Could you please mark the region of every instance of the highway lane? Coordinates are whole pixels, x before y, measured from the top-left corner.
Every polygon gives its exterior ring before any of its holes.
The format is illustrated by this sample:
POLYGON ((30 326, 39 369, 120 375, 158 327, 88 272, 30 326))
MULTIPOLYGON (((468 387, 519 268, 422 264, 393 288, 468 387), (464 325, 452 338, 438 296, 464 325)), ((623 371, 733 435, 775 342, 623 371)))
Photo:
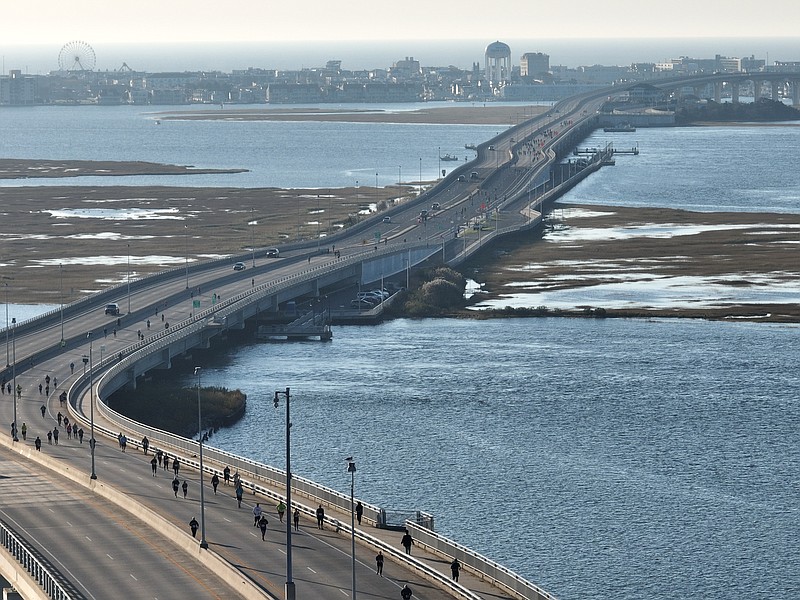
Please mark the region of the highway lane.
POLYGON ((101 600, 114 597, 163 599, 180 597, 225 599, 237 597, 223 581, 195 560, 179 553, 177 547, 151 531, 111 504, 47 470, 37 469, 4 448, 0 448, 0 516, 44 556, 87 598, 101 600))
MULTIPOLYGON (((66 339, 84 337, 88 329, 93 331, 93 362, 116 354, 137 340, 139 329, 146 335, 188 317, 193 310, 192 301, 200 297, 204 309, 211 304, 214 294, 227 298, 263 281, 291 274, 307 266, 305 261, 294 261, 285 253, 281 260, 260 259, 258 268, 233 274, 231 263, 219 265, 203 273, 189 273, 189 290, 184 273, 176 272, 171 280, 155 282, 130 294, 131 315, 122 316, 119 330, 113 335, 116 319, 102 315, 102 305, 65 319, 64 332, 66 339)), ((527 125, 525 131, 517 130, 513 143, 510 134, 496 138, 494 152, 479 151, 479 159, 469 168, 479 173, 479 179, 460 182, 454 177, 434 192, 393 212, 389 244, 415 235, 422 239, 441 239, 450 227, 469 217, 466 213, 475 211, 478 189, 487 182, 483 178, 512 159, 511 149, 522 137, 545 130, 564 118, 562 114, 548 114, 527 125), (427 221, 418 219, 419 209, 435 201, 441 204, 427 221)), ((48 427, 53 423, 53 416, 60 408, 55 397, 75 375, 70 372, 69 363, 75 363, 75 374, 83 372, 82 357, 88 353, 88 343, 68 347, 57 357, 42 364, 26 365, 25 358, 42 347, 44 339, 52 346, 61 339, 61 325, 57 320, 44 330, 12 336, 19 369, 17 380, 24 390, 18 405, 18 422, 27 421, 30 427, 40 429, 38 408, 45 402, 48 427), (37 394, 37 386, 47 374, 58 377, 60 384, 49 396, 37 394)), ((101 441, 98 447, 97 464, 103 478, 110 478, 128 494, 153 503, 157 510, 181 528, 188 520, 186 508, 197 500, 175 500, 165 477, 142 478, 149 473, 149 467, 131 471, 129 456, 122 457, 107 441, 101 441)), ((244 542, 254 533, 237 522, 239 511, 221 503, 221 498, 216 498, 209 512, 209 527, 221 532, 236 532, 232 538, 214 542, 232 561, 256 576, 267 589, 274 589, 282 551, 259 550, 251 561, 244 542), (259 563, 262 554, 268 556, 268 564, 259 563)), ((335 553, 330 557, 317 545, 325 534, 321 533, 308 540, 308 557, 302 559, 299 551, 297 572, 305 574, 304 585, 336 590, 330 597, 340 597, 349 586, 349 565, 335 553), (322 555, 327 556, 321 569, 322 555)), ((346 253, 362 251, 366 245, 362 231, 338 239, 335 246, 346 253)), ((505 175, 501 178, 495 176, 495 198, 511 185, 519 186, 519 175, 505 175)), ((11 422, 10 397, 0 397, 0 413, 7 424, 11 422)), ((80 458, 73 452, 69 459, 87 465, 88 448, 78 447, 80 458)), ((113 299, 127 312, 128 297, 123 287, 113 299)), ((62 432, 62 443, 58 449, 47 447, 48 452, 67 452, 62 432)), ((363 559, 367 572, 371 571, 371 556, 363 559)), ((312 258, 313 262, 332 260, 327 256, 312 258)), ((313 592, 321 598, 329 597, 320 589, 313 592)), ((310 244, 305 253, 314 253, 310 244)), ((388 595, 397 590, 386 589, 388 595)), ((546 168, 547 160, 539 168, 546 168)))

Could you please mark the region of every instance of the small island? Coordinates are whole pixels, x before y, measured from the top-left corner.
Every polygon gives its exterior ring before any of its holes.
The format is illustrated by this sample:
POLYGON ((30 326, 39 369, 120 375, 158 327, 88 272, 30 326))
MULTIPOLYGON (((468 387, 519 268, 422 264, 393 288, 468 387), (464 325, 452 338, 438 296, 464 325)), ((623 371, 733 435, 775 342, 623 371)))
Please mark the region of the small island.
POLYGON ((75 160, 0 159, 0 179, 57 178, 91 176, 116 176, 171 175, 226 174, 247 172, 247 169, 219 169, 199 168, 189 165, 175 165, 138 161, 97 161, 75 160))

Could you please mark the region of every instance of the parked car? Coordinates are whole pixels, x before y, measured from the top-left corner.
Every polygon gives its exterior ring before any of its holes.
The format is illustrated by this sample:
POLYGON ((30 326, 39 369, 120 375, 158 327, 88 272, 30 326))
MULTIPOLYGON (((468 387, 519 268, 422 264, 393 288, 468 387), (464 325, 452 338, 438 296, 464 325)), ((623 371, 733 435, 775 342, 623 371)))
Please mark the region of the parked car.
POLYGON ((244 263, 242 262, 236 262, 233 267, 234 271, 241 271, 245 269, 246 267, 244 263))
POLYGON ((360 309, 369 310, 373 308, 374 304, 370 302, 365 299, 353 299, 350 304, 351 308, 355 308, 360 309))
POLYGON ((275 248, 269 248, 266 253, 267 258, 268 257, 272 257, 276 258, 279 257, 280 253, 279 254, 279 249, 275 248))
POLYGON ((104 313, 107 315, 111 315, 118 316, 120 313, 120 309, 118 303, 110 303, 106 305, 104 313))

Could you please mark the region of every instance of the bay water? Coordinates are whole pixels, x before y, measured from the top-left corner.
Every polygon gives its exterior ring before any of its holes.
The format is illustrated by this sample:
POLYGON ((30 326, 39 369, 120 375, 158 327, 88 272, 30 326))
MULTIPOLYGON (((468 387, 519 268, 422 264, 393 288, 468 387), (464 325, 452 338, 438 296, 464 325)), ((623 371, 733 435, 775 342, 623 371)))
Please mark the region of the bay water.
MULTIPOLYGON (((427 510, 435 515, 438 531, 519 572, 560 598, 786 598, 800 598, 798 535, 800 464, 798 389, 798 326, 706 321, 545 319, 479 321, 396 320, 376 327, 337 327, 331 343, 245 344, 203 370, 203 384, 240 388, 248 395, 248 411, 238 425, 215 433, 211 444, 276 465, 283 465, 283 413, 272 406, 272 394, 289 386, 292 392, 294 472, 346 492, 349 482, 343 457, 356 457, 356 495, 391 510, 427 510)), ((252 168, 244 175, 6 181, 0 185, 186 185, 308 187, 367 185, 417 180, 423 147, 422 180, 436 175, 437 151, 453 153, 493 136, 498 127, 179 121, 156 125, 151 113, 132 107, 42 108, 0 111, 1 154, 6 157, 157 161, 208 167, 252 168)), ((792 126, 644 130, 621 138, 597 133, 586 145, 613 141, 619 147, 639 143, 640 156, 618 158, 616 167, 602 170, 571 192, 565 201, 712 210, 799 211, 800 185, 797 164, 800 130, 792 126)))

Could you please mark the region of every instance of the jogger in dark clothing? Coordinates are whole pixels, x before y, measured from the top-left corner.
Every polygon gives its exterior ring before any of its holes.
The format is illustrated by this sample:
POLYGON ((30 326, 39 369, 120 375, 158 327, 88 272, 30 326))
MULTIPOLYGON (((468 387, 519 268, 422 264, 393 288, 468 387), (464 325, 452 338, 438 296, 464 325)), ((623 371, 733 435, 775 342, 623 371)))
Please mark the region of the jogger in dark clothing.
POLYGON ((172 482, 172 488, 174 492, 175 497, 177 498, 177 496, 180 485, 179 478, 175 477, 172 482))
POLYGON ((193 537, 196 537, 197 529, 198 531, 199 524, 196 519, 196 518, 193 517, 189 523, 189 524, 193 537))

